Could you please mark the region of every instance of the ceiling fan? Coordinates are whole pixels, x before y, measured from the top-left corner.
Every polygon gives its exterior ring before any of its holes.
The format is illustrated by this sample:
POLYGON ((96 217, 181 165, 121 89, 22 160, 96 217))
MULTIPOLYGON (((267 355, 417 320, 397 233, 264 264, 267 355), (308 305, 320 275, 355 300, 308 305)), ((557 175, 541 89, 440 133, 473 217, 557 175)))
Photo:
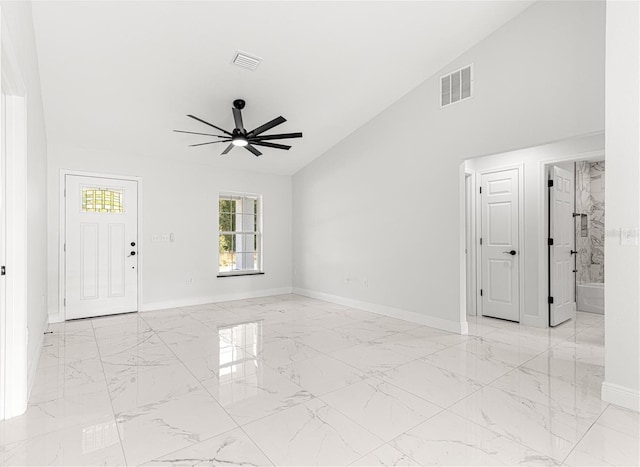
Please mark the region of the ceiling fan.
POLYGON ((301 132, 270 135, 261 135, 272 128, 285 122, 286 119, 280 116, 248 132, 244 126, 241 112, 245 105, 245 101, 241 99, 233 100, 233 106, 232 110, 235 124, 235 128, 230 132, 201 119, 193 115, 187 115, 188 117, 210 126, 223 133, 223 135, 211 134, 180 130, 172 130, 176 132, 209 136, 219 138, 219 140, 190 145, 190 147, 221 143, 230 143, 220 155, 224 155, 228 153, 236 146, 243 147, 256 156, 263 155, 255 146, 260 146, 288 150, 292 147, 288 145, 268 142, 272 140, 295 138, 303 137, 301 132))

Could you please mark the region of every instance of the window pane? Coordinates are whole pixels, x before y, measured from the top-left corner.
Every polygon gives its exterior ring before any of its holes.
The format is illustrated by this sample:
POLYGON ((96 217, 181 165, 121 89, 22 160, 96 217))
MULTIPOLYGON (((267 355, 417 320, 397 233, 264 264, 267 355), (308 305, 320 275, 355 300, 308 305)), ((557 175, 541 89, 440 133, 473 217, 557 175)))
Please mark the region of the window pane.
POLYGON ((121 190, 105 189, 90 187, 82 187, 82 195, 81 208, 83 212, 118 213, 123 213, 123 193, 121 190))
POLYGON ((244 214, 243 217, 243 222, 242 229, 238 229, 246 232, 250 232, 255 231, 255 216, 252 214, 244 214))
POLYGON ((232 201, 227 199, 220 199, 219 204, 219 210, 221 214, 224 213, 230 213, 232 208, 231 205, 232 205, 232 201))
POLYGON ((219 268, 219 272, 229 272, 235 270, 236 262, 236 253, 220 253, 219 268))
POLYGON ((239 252, 252 253, 255 251, 256 243, 256 235, 239 235, 239 237, 242 237, 242 242, 236 251, 239 252))
POLYGON ((233 226, 234 226, 232 214, 226 213, 220 213, 219 220, 219 231, 222 232, 230 232, 234 230, 233 226))
POLYGON ((227 252, 235 252, 235 234, 223 234, 219 236, 220 238, 220 253, 227 252))
POLYGON ((254 253, 243 253, 243 255, 244 269, 251 270, 256 270, 257 268, 256 257, 254 253))

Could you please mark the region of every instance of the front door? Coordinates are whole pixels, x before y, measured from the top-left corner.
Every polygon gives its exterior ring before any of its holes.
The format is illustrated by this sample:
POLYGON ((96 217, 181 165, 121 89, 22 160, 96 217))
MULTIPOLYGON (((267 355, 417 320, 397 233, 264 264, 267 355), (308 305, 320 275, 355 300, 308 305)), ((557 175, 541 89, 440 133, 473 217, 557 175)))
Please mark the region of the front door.
POLYGON ((65 175, 65 256, 66 260, 65 320, 137 311, 137 270, 138 266, 137 209, 137 181, 109 178, 65 175))
POLYGON ((549 205, 551 210, 549 218, 551 236, 554 244, 549 246, 550 250, 549 264, 550 284, 549 296, 553 298, 550 308, 550 326, 555 326, 575 316, 576 307, 575 298, 575 276, 573 271, 575 263, 573 255, 575 237, 573 213, 574 209, 574 174, 567 170, 553 166, 553 184, 550 188, 549 193, 550 201, 549 205))
POLYGON ((484 174, 481 178, 481 220, 482 298, 482 315, 519 322, 520 311, 519 242, 519 189, 518 168, 484 174))

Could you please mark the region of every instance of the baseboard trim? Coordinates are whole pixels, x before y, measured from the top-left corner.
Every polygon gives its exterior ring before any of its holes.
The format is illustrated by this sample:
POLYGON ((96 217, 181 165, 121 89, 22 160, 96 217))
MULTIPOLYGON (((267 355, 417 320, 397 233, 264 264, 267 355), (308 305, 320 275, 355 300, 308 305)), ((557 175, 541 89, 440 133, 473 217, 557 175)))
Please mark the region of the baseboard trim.
POLYGON ((292 287, 283 287, 281 288, 267 289, 231 294, 218 295, 201 297, 192 297, 174 300, 160 301, 162 302, 143 303, 141 311, 143 312, 181 307, 207 304, 211 303, 222 302, 269 296, 291 294, 292 292, 292 287))
POLYGON ((446 320, 401 309, 373 303, 361 301, 339 296, 302 288, 294 287, 292 293, 304 296, 363 310, 389 317, 395 318, 459 334, 468 334, 468 326, 467 322, 458 322, 446 320))
POLYGON ((629 388, 605 381, 602 385, 602 400, 622 407, 640 412, 640 391, 629 388))

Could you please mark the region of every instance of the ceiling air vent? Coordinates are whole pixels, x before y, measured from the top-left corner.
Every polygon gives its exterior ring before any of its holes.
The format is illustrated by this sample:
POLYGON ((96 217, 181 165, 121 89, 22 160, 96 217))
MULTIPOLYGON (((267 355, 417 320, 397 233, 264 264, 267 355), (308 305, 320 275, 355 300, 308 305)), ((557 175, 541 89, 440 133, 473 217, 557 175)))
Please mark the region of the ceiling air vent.
POLYGON ((245 52, 238 50, 235 54, 232 63, 237 66, 251 70, 255 70, 259 65, 261 63, 262 59, 256 56, 251 55, 245 52))
POLYGON ((466 99, 472 97, 473 84, 472 69, 472 65, 468 65, 449 74, 441 77, 440 82, 441 99, 440 106, 444 107, 449 105, 466 99))

